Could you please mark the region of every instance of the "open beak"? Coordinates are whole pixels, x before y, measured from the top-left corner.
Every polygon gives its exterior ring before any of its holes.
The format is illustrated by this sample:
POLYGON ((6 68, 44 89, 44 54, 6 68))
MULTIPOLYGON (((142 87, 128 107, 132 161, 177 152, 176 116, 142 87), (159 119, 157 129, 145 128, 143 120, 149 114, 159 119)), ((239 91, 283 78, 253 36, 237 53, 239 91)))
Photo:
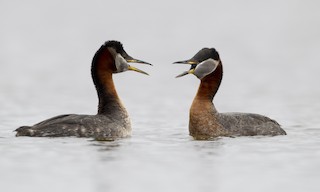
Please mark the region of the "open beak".
POLYGON ((191 65, 191 67, 188 71, 184 71, 184 72, 176 76, 176 78, 178 78, 184 76, 188 74, 193 74, 197 65, 198 64, 200 63, 194 60, 190 59, 190 60, 179 61, 172 63, 175 64, 187 64, 191 65))
MULTIPOLYGON (((130 56, 127 56, 127 58, 125 58, 128 63, 137 63, 151 65, 152 67, 152 64, 146 62, 141 60, 135 59, 130 56)), ((128 66, 128 70, 135 71, 146 75, 150 75, 149 74, 141 70, 130 65, 128 66)))
MULTIPOLYGON (((149 63, 141 60, 135 59, 130 56, 125 52, 123 54, 124 59, 128 62, 126 63, 135 63, 144 64, 151 65, 151 66, 153 65, 149 63)), ((128 70, 135 71, 146 75, 150 75, 149 74, 141 70, 130 65, 128 66, 128 70)))

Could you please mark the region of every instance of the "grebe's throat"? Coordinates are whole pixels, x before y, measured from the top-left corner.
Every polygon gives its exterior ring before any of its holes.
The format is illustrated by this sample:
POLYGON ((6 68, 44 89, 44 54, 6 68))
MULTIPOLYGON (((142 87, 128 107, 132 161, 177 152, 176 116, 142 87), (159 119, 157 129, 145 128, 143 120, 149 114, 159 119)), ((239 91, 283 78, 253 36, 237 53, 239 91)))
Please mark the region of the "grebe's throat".
POLYGON ((201 82, 196 95, 195 99, 212 101, 214 97, 218 90, 222 80, 223 73, 223 69, 221 61, 217 67, 214 72, 208 75, 201 79, 201 82))

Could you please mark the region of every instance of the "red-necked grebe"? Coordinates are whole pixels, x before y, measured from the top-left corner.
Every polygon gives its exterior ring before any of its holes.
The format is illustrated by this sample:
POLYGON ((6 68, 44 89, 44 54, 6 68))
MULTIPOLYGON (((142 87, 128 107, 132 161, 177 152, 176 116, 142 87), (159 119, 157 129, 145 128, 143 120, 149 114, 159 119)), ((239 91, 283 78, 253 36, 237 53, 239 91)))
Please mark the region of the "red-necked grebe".
POLYGON ((218 52, 213 48, 202 48, 195 56, 188 60, 175 62, 175 63, 190 64, 191 66, 190 70, 186 71, 176 77, 180 77, 189 74, 193 74, 201 80, 200 86, 194 99, 190 109, 189 128, 190 135, 197 139, 207 139, 222 136, 244 136, 267 135, 271 136, 280 135, 285 135, 286 133, 277 122, 267 117, 258 114, 244 113, 219 113, 216 109, 213 103, 213 99, 219 88, 222 79, 223 71, 223 67, 218 52))
POLYGON ((110 139, 126 137, 131 135, 131 123, 127 112, 119 98, 115 88, 112 76, 114 73, 118 73, 130 70, 145 74, 147 73, 128 64, 129 63, 135 63, 150 64, 146 62, 132 58, 125 52, 121 43, 117 41, 106 41, 95 54, 92 62, 91 71, 92 77, 98 96, 99 102, 97 115, 84 115, 70 114, 57 116, 46 120, 32 126, 23 126, 15 130, 17 136, 48 137, 64 137, 68 136, 83 137, 91 137, 101 139, 110 139))

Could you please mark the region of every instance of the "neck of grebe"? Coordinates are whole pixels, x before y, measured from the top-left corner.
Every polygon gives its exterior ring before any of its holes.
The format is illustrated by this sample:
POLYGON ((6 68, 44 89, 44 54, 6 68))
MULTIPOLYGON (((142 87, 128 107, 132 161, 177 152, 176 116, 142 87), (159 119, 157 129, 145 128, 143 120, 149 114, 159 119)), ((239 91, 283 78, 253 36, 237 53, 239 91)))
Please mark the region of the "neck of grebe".
MULTIPOLYGON (((206 106, 210 108, 212 108, 213 104, 212 102, 214 97, 218 90, 222 79, 223 71, 222 63, 220 62, 216 70, 212 73, 208 75, 202 79, 196 95, 193 102, 192 106, 196 107, 197 106, 206 108, 206 106)), ((215 111, 214 107, 213 108, 215 111)))
POLYGON ((91 70, 93 79, 97 92, 99 101, 98 108, 98 114, 111 114, 117 112, 122 112, 126 113, 126 111, 121 102, 119 98, 113 82, 112 73, 114 66, 114 60, 112 56, 108 50, 106 50, 101 53, 97 53, 94 58, 93 61, 91 70))

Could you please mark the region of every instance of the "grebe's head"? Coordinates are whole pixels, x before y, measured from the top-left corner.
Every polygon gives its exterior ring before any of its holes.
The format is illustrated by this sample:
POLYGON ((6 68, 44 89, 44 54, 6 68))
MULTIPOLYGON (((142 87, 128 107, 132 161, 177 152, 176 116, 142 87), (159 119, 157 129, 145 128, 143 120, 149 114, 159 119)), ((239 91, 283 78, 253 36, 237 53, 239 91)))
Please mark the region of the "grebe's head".
POLYGON ((197 78, 201 79, 215 71, 220 62, 220 58, 218 52, 213 48, 203 48, 195 55, 190 59, 181 61, 174 62, 174 64, 190 64, 191 68, 187 71, 184 72, 177 76, 175 77, 181 77, 188 74, 194 74, 197 78))
POLYGON ((118 41, 117 41, 111 40, 113 41, 108 41, 101 47, 107 48, 113 57, 114 59, 115 68, 114 73, 118 73, 130 70, 134 71, 148 75, 149 74, 145 72, 128 64, 129 63, 137 63, 151 65, 151 64, 141 60, 135 59, 127 54, 123 48, 123 45, 118 41))

